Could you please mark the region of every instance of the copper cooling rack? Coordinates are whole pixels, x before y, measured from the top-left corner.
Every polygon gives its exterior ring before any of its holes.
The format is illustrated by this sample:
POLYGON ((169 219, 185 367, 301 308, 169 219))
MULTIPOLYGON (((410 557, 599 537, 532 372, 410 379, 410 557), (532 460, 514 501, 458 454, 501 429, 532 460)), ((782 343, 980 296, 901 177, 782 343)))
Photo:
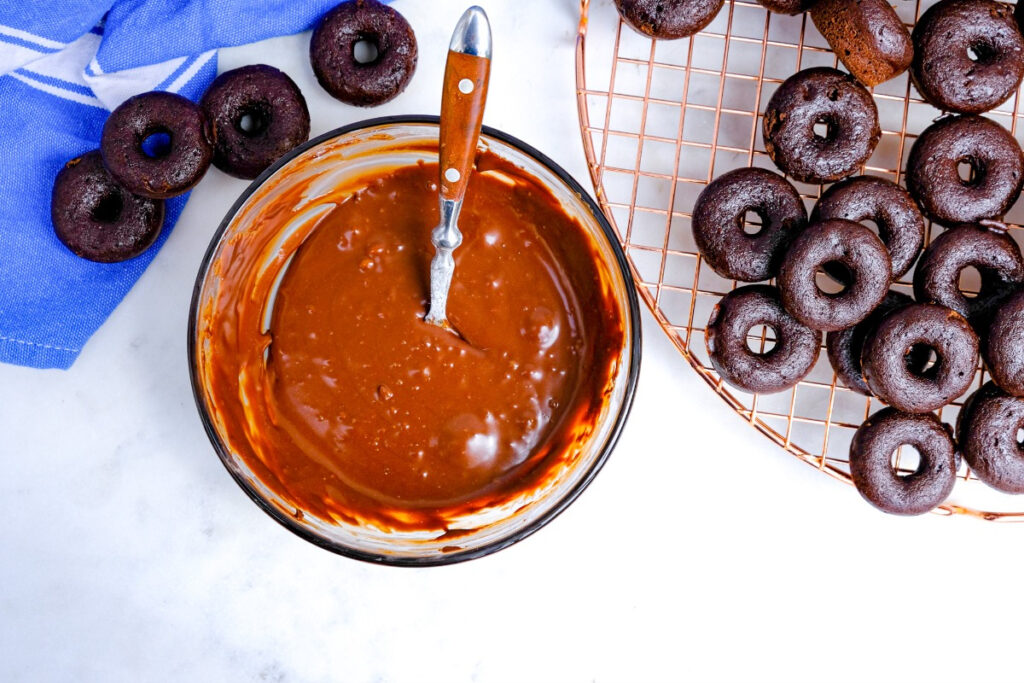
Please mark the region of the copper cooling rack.
MULTIPOLYGON (((694 244, 689 221, 693 203, 708 181, 738 167, 758 166, 776 170, 763 148, 760 114, 777 85, 798 70, 814 66, 838 66, 838 61, 807 15, 793 17, 769 13, 752 0, 728 0, 713 23, 692 38, 670 41, 651 41, 622 24, 611 0, 582 0, 576 57, 578 110, 584 146, 598 200, 612 222, 628 256, 638 290, 659 323, 698 375, 747 422, 794 456, 831 476, 850 484, 847 456, 854 430, 882 404, 845 388, 836 378, 824 352, 808 377, 792 390, 770 395, 752 395, 734 390, 722 381, 708 361, 704 340, 705 326, 715 302, 739 283, 722 278, 705 266, 694 244)), ((900 182, 912 141, 941 113, 922 100, 905 74, 873 89, 883 131, 880 143, 862 171, 900 182)), ((968 515, 988 520, 1024 521, 1023 504, 980 483, 963 464, 951 499, 936 512, 948 515, 968 515)), ((988 115, 1020 138, 1021 98, 1019 93, 988 115)), ((909 27, 935 0, 902 0, 893 5, 909 27)), ((795 183, 810 208, 823 190, 820 186, 795 183)), ((964 397, 939 412, 940 419, 954 424, 964 397)), ((1024 220, 1024 202, 1018 202, 1006 219, 1016 224, 1024 220)), ((749 343, 764 350, 773 341, 763 329, 749 343)), ((910 472, 915 454, 897 454, 897 468, 910 472)), ((912 271, 893 287, 911 294, 912 271)), ((980 366, 969 395, 986 379, 980 366)), ((961 282, 965 292, 977 287, 977 278, 961 282)), ((941 229, 929 225, 928 241, 941 229)), ((1012 229, 1020 243, 1024 230, 1012 229)))

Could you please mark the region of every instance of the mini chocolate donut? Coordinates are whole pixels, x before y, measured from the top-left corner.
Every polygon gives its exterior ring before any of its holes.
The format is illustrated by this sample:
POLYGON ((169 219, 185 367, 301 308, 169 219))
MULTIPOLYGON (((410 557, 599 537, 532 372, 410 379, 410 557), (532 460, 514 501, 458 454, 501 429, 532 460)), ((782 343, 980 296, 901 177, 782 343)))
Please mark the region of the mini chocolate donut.
POLYGON ((933 302, 954 310, 966 317, 979 333, 983 333, 996 309, 1024 282, 1024 259, 1017 244, 1007 233, 1000 230, 973 225, 962 225, 940 234, 924 252, 914 274, 915 297, 921 302, 933 302), (961 292, 959 286, 961 272, 968 267, 977 268, 981 278, 981 287, 976 296, 968 296, 961 292))
POLYGON ((713 366, 722 378, 736 388, 752 393, 773 393, 792 387, 811 371, 820 352, 821 334, 803 325, 787 313, 783 307, 776 288, 764 285, 748 285, 736 289, 725 295, 715 307, 708 323, 705 338, 707 350, 713 366), (774 347, 762 354, 751 350, 748 345, 748 336, 752 329, 761 325, 772 328, 776 340, 774 347))
POLYGON ((145 197, 162 199, 180 195, 194 187, 204 175, 211 162, 213 150, 204 115, 198 106, 181 95, 168 92, 155 91, 140 94, 126 100, 111 113, 103 128, 100 147, 105 165, 115 179, 129 191, 145 197), (155 135, 165 135, 169 139, 165 149, 158 149, 153 157, 146 150, 146 140, 155 135))
POLYGON ((888 0, 860 0, 853 2, 846 0, 817 0, 811 8, 811 16, 815 25, 828 42, 833 51, 851 73, 863 84, 870 87, 888 80, 902 73, 910 66, 913 56, 913 45, 910 33, 888 0))
POLYGON ((286 74, 271 66, 259 64, 242 67, 220 74, 212 83, 203 96, 200 104, 214 132, 214 149, 213 164, 228 174, 245 179, 253 179, 285 153, 308 139, 310 128, 310 120, 307 105, 297 85, 286 74))
POLYGON ((1024 448, 1018 438, 1019 430, 1024 429, 1024 399, 1009 395, 990 381, 985 384, 969 398, 960 412, 957 423, 957 440, 964 458, 978 478, 993 488, 1004 492, 1017 494, 1024 493, 1024 448))
POLYGON ((51 205, 51 218, 57 237, 76 255, 96 262, 115 262, 127 260, 144 252, 159 236, 164 216, 164 202, 132 194, 117 183, 104 166, 99 149, 67 162, 57 175, 53 187, 51 205))
POLYGON ((889 251, 893 280, 906 273, 915 262, 923 246, 925 231, 924 219, 912 197, 906 190, 886 179, 874 176, 858 176, 830 186, 820 198, 812 213, 812 222, 840 218, 855 222, 872 221, 877 225, 880 238, 889 251))
MULTIPOLYGON (((910 296, 891 289, 882 301, 866 318, 856 325, 841 330, 829 332, 826 336, 826 348, 828 357, 837 377, 846 387, 860 394, 870 395, 870 390, 864 381, 861 362, 861 354, 866 338, 886 315, 903 307, 915 303, 910 296)), ((908 359, 914 369, 923 370, 926 366, 930 356, 926 349, 914 349, 908 359)))
POLYGON ((872 154, 881 135, 877 109, 870 93, 850 76, 832 68, 818 67, 801 71, 784 81, 770 99, 763 120, 763 136, 767 153, 782 171, 802 182, 823 183, 838 180, 854 173, 872 154), (823 124, 827 129, 823 137, 815 133, 815 124, 823 124))
POLYGON ((694 205, 691 222, 695 241, 703 258, 717 273, 727 278, 748 282, 764 281, 774 277, 783 256, 791 241, 807 225, 806 209, 797 190, 780 175, 762 168, 742 168, 727 173, 714 180, 703 190, 694 205), (747 212, 755 212, 763 225, 758 232, 749 235, 743 230, 744 217, 747 212))
POLYGON ((985 218, 1001 217, 1019 197, 1024 180, 1024 155, 1015 139, 999 124, 987 118, 970 115, 943 118, 928 127, 914 143, 907 162, 906 177, 907 189, 916 198, 925 216, 946 226, 960 223, 973 223, 985 218), (960 164, 970 165, 971 178, 965 181, 960 175, 960 164))
POLYGON ((985 362, 994 382, 1007 393, 1016 396, 1024 396, 1024 291, 1019 291, 1004 301, 996 311, 982 345, 985 362))
POLYGON ((724 4, 724 0, 614 0, 619 14, 626 24, 641 34, 658 39, 676 39, 691 36, 706 27, 716 16, 724 4))
POLYGON ((990 110, 1008 99, 1017 89, 1024 75, 1024 39, 1008 5, 994 0, 941 0, 922 15, 913 29, 914 55, 911 71, 913 81, 923 98, 939 109, 961 113, 979 113, 990 110))
POLYGON ((810 9, 816 0, 757 0, 757 2, 772 12, 790 15, 795 15, 810 9))
POLYGON ((825 331, 839 330, 855 325, 869 315, 884 299, 892 279, 889 255, 880 239, 865 226, 842 219, 831 219, 812 224, 794 241, 784 258, 779 272, 778 283, 786 310, 801 322, 814 329, 825 331), (816 281, 818 271, 827 267, 843 268, 849 273, 842 280, 851 283, 838 293, 832 294, 822 292, 816 281))
POLYGON ((916 515, 925 513, 940 505, 947 499, 955 484, 956 460, 951 428, 934 415, 906 414, 890 408, 885 408, 870 416, 855 433, 850 448, 849 457, 851 477, 856 488, 867 501, 884 512, 902 515, 916 515), (900 446, 912 446, 919 452, 919 465, 913 473, 902 476, 893 468, 892 456, 900 446))
POLYGON ((418 58, 418 48, 414 32, 407 21, 400 13, 376 0, 346 0, 325 15, 314 31, 310 43, 310 58, 312 67, 321 86, 336 99, 352 105, 366 107, 378 105, 393 99, 405 89, 415 70, 418 58), (378 53, 372 61, 362 63, 355 58, 355 45, 364 41, 372 44, 378 53))
POLYGON ((864 379, 873 394, 887 404, 904 412, 926 413, 947 405, 966 391, 974 378, 978 360, 978 338, 965 318, 955 311, 939 305, 916 303, 896 310, 885 316, 868 336, 862 349, 861 360, 864 379), (921 347, 934 351, 936 358, 934 365, 922 371, 906 358, 921 347))

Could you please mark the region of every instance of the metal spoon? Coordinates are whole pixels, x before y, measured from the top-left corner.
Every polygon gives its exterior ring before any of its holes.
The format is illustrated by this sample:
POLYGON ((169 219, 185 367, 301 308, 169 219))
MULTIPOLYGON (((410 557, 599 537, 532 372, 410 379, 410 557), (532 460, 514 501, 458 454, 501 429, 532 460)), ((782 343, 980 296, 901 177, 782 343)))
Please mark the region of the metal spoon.
POLYGON ((455 28, 450 45, 444 78, 440 125, 439 167, 440 223, 432 232, 432 241, 436 250, 430 269, 430 307, 425 319, 430 323, 450 329, 446 314, 447 299, 455 267, 453 252, 462 242, 462 235, 458 228, 457 222, 472 169, 483 117, 489 78, 492 48, 490 25, 483 9, 474 5, 464 12, 455 28))

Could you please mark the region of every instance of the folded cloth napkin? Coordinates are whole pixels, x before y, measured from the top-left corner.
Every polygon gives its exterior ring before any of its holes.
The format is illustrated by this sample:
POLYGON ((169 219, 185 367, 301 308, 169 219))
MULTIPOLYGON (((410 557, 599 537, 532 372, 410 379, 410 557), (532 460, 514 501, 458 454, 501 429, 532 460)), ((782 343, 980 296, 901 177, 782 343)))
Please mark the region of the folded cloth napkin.
POLYGON ((108 111, 134 94, 151 90, 173 91, 196 100, 216 74, 216 49, 307 30, 338 0, 14 0, 0 4, 0 362, 43 368, 67 368, 150 263, 174 225, 184 205, 185 196, 168 201, 163 232, 157 244, 140 257, 118 264, 95 264, 75 256, 56 239, 50 222, 50 197, 54 177, 66 161, 97 147, 108 111))

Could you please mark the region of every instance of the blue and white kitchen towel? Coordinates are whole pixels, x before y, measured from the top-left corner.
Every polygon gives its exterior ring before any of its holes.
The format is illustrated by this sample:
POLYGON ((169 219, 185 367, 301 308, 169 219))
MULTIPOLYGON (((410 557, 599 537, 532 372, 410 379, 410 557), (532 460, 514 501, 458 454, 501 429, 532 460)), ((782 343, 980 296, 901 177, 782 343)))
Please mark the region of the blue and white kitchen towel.
POLYGON ((50 222, 50 198, 54 176, 67 160, 97 147, 107 112, 135 93, 162 89, 197 99, 216 74, 216 49, 307 30, 339 0, 34 0, 8 0, 0 4, 0 361, 41 368, 68 368, 82 348, 145 270, 166 238, 184 206, 185 196, 168 201, 164 230, 156 246, 137 258, 120 264, 97 264, 75 257, 55 237, 50 222))

